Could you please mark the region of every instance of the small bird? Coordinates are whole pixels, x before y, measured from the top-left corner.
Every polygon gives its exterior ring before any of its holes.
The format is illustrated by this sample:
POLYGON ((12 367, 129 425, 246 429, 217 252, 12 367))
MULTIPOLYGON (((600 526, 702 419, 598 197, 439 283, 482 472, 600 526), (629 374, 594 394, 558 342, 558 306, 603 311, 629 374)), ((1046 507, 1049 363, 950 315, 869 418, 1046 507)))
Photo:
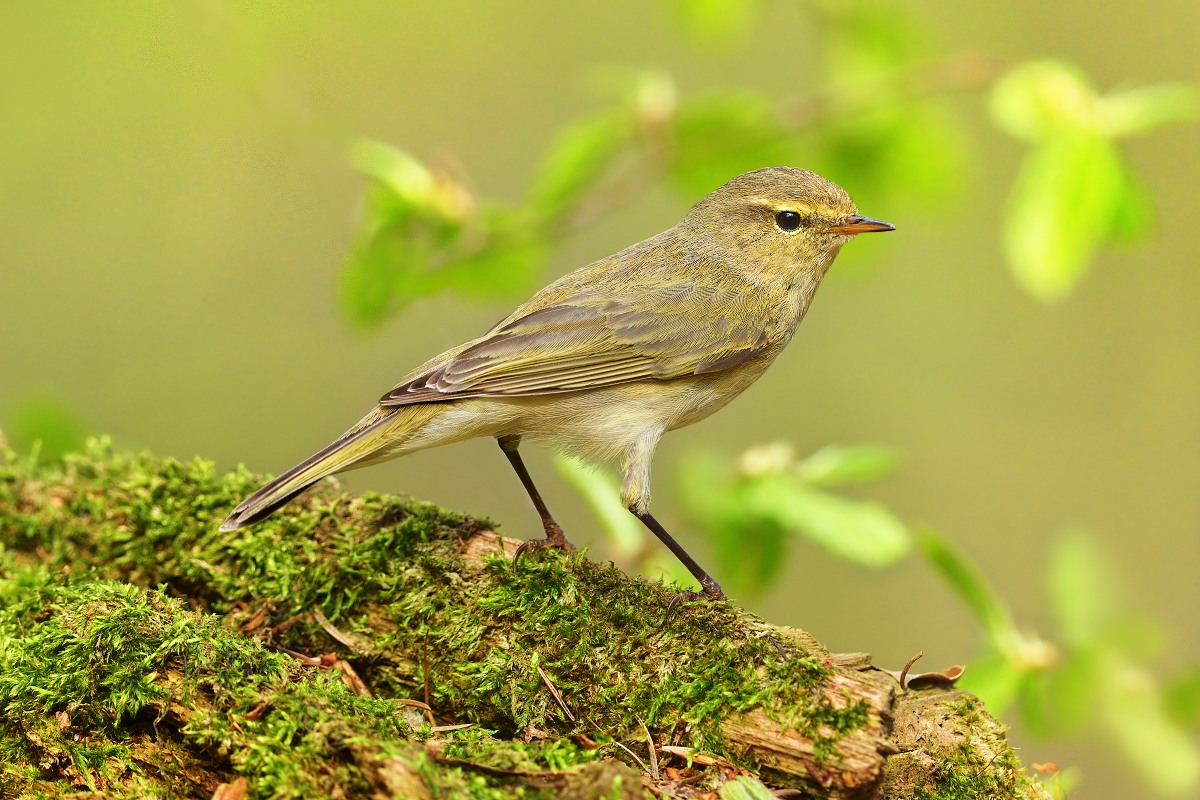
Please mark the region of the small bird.
POLYGON ((479 338, 434 357, 402 378, 366 415, 334 442, 257 490, 238 505, 219 528, 228 532, 265 518, 315 482, 330 474, 377 463, 420 450, 482 436, 495 437, 541 517, 545 538, 523 543, 516 556, 530 549, 571 547, 535 486, 518 452, 522 441, 539 441, 589 460, 622 464, 621 502, 663 542, 701 584, 702 592, 683 592, 672 601, 725 597, 721 588, 649 513, 651 459, 663 434, 710 416, 757 380, 793 336, 820 283, 843 244, 861 233, 895 230, 891 224, 860 215, 844 189, 808 170, 773 166, 746 173, 726 183, 694 206, 675 227, 566 275, 541 290, 479 338))

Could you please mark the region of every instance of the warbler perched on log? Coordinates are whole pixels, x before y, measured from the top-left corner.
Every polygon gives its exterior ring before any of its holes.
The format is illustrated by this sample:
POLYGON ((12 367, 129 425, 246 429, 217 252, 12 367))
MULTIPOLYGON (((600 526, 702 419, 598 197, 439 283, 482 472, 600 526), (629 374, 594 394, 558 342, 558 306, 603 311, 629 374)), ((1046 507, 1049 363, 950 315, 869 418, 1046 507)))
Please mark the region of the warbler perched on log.
POLYGON ((227 532, 263 519, 322 477, 433 447, 482 436, 495 437, 541 516, 545 538, 525 542, 516 555, 535 547, 571 547, 536 488, 518 452, 522 441, 538 441, 589 460, 619 462, 623 467, 621 501, 678 557, 700 584, 703 592, 685 592, 671 602, 702 597, 725 599, 720 587, 649 513, 651 459, 663 434, 710 416, 757 380, 791 339, 821 281, 843 244, 861 233, 894 230, 894 225, 860 215, 845 190, 813 172, 774 166, 740 175, 704 198, 674 227, 566 275, 544 288, 482 336, 433 358, 409 373, 341 437, 253 493, 235 508, 219 529, 227 532))

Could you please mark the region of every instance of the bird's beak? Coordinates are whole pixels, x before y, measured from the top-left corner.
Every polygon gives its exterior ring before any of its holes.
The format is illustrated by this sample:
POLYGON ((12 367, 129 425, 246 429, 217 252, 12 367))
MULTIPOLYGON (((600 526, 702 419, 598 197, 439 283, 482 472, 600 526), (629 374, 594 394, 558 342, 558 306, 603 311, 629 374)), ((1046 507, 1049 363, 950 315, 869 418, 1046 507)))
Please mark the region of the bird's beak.
POLYGON ((853 215, 846 218, 839 223, 826 229, 830 233, 834 233, 846 235, 856 235, 862 233, 894 230, 895 226, 887 222, 859 215, 853 215))

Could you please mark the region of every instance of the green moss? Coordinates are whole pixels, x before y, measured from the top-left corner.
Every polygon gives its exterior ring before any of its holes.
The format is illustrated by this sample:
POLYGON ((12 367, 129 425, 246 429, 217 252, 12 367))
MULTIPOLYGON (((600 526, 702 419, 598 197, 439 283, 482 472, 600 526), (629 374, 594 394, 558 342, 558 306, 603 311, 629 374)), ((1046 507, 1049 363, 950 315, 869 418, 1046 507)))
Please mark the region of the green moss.
MULTIPOLYGON (((671 590, 657 583, 630 581, 614 568, 546 552, 523 561, 518 571, 501 556, 487 562, 485 580, 464 584, 460 540, 490 524, 421 504, 372 495, 354 500, 326 493, 252 528, 221 534, 215 528, 226 511, 259 482, 244 471, 222 478, 205 462, 182 463, 116 455, 97 444, 87 456, 69 458, 62 468, 42 468, 39 477, 57 487, 61 507, 34 505, 23 514, 19 497, 29 465, 10 465, 0 500, 18 508, 7 523, 7 538, 23 549, 41 549, 46 565, 97 568, 105 575, 147 586, 160 584, 208 610, 227 612, 241 602, 271 608, 271 622, 318 608, 343 631, 366 642, 369 683, 383 695, 414 696, 429 673, 435 707, 457 720, 478 722, 507 734, 531 725, 552 730, 628 730, 639 724, 672 726, 681 720, 692 725, 695 747, 719 748, 721 719, 771 700, 803 712, 824 704, 827 717, 844 717, 834 728, 845 731, 854 711, 844 715, 826 704, 816 686, 825 670, 802 653, 784 659, 755 623, 727 607, 695 604, 664 623, 661 617, 671 590), (572 726, 550 695, 536 669, 540 664, 569 703, 597 710, 592 717, 572 726), (395 653, 424 654, 415 671, 407 660, 389 664, 395 653)), ((281 643, 307 651, 330 644, 314 623, 289 628, 281 643)))
MULTIPOLYGON (((500 554, 467 562, 462 545, 490 522, 379 494, 350 499, 326 485, 265 522, 228 534, 216 530, 227 511, 261 482, 243 469, 221 477, 210 464, 115 454, 102 442, 59 463, 41 464, 0 453, 0 657, 5 665, 0 684, 0 746, 13 753, 11 772, 75 783, 147 780, 169 797, 196 789, 193 772, 250 777, 254 795, 295 796, 332 785, 367 791, 363 752, 404 754, 432 785, 478 797, 515 783, 503 770, 570 773, 623 757, 612 745, 593 751, 569 743, 578 734, 602 741, 641 737, 641 723, 675 743, 723 753, 722 721, 762 706, 815 739, 820 755, 832 759, 838 739, 867 722, 863 703, 837 709, 824 695, 825 666, 805 652, 786 652, 761 623, 725 605, 692 604, 662 619, 672 588, 626 577, 616 568, 547 550, 523 559, 518 568, 500 554), (441 736, 439 742, 462 766, 420 757, 422 735, 409 728, 403 699, 429 700, 439 725, 473 723, 476 733, 441 736), (338 672, 302 667, 278 647, 312 655, 337 651, 350 659, 376 699, 348 692, 338 672), (179 737, 178 779, 162 764, 141 764, 134 749, 158 728, 179 737), (334 640, 310 614, 319 610, 354 646, 334 640), (544 731, 559 744, 518 741, 530 731, 544 731), (55 733, 54 713, 70 716, 71 730, 55 733), (546 683, 553 683, 574 719, 556 701, 546 683), (67 740, 87 730, 77 747, 67 740)), ((610 776, 621 792, 642 790, 632 774, 610 776)))
POLYGON ((363 784, 349 765, 330 771, 329 764, 339 764, 339 752, 357 739, 368 740, 377 748, 403 749, 411 733, 394 703, 351 695, 337 673, 300 669, 292 657, 272 652, 224 627, 219 618, 186 610, 179 601, 156 592, 105 580, 55 580, 42 571, 45 580, 26 602, 6 604, 0 615, 0 729, 11 754, 9 776, 28 780, 32 768, 94 791, 124 785, 132 796, 181 796, 221 771, 254 777, 257 796, 307 796, 310 791, 363 784), (146 764, 138 752, 152 741, 155 762, 146 764))
MULTIPOLYGON (((964 735, 956 748, 942 752, 931 753, 937 764, 929 782, 924 786, 917 786, 913 794, 916 800, 1019 800, 1045 796, 1022 766, 1014 750, 1004 741, 1002 728, 993 723, 997 729, 994 742, 987 742, 989 747, 996 746, 1000 752, 993 754, 981 752, 980 748, 964 735)), ((977 699, 970 698, 955 702, 948 702, 944 704, 956 724, 964 730, 980 721, 980 712, 977 699)))
POLYGON ((654 797, 643 789, 641 777, 637 772, 618 762, 606 761, 588 763, 571 770, 551 774, 534 772, 482 773, 471 765, 445 767, 428 762, 418 771, 435 797, 448 797, 475 800, 510 800, 515 797, 524 800, 632 800, 654 797))
POLYGON ((0 630, 12 631, 0 656, 0 699, 11 719, 21 724, 49 712, 69 708, 74 721, 101 731, 137 714, 152 701, 169 699, 171 692, 162 684, 160 671, 171 665, 219 671, 209 681, 189 686, 189 692, 212 688, 257 698, 259 684, 286 676, 287 665, 281 656, 265 652, 254 642, 224 633, 217 618, 182 613, 179 602, 128 584, 102 581, 56 586, 47 581, 39 597, 9 605, 0 618, 0 630))

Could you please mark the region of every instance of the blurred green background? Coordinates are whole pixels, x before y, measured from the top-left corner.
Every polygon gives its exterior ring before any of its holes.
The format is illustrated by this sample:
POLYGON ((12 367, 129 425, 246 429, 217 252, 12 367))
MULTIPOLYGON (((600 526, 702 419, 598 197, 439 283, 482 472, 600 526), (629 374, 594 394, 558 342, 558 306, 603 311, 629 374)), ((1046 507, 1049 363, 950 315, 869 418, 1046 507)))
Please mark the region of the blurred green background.
MULTIPOLYGON (((471 191, 502 201, 519 201, 557 130, 601 106, 605 68, 656 69, 673 76, 680 96, 747 86, 779 99, 823 86, 822 27, 804 4, 752 3, 744 26, 708 45, 681 32, 679 3, 248 4, 216 1, 132 7, 46 3, 6 4, 0 29, 0 343, 0 423, 11 435, 49 413, 114 437, 119 445, 277 473, 334 438, 413 365, 486 329, 522 296, 475 301, 447 293, 421 299, 374 331, 354 329, 338 304, 339 277, 363 210, 365 180, 348 166, 347 151, 361 137, 397 145, 465 182, 471 191)), ((665 441, 656 461, 655 514, 695 553, 707 543, 685 524, 678 476, 699 450, 733 457, 750 445, 786 439, 803 455, 832 442, 886 442, 902 455, 895 475, 855 494, 882 501, 903 518, 934 525, 983 571, 1023 626, 1051 632, 1044 575, 1053 537, 1066 529, 1087 528, 1120 574, 1119 602, 1157 624, 1142 646, 1166 676, 1200 662, 1200 275, 1195 254, 1200 248, 1200 141, 1195 124, 1170 126, 1122 145, 1157 213, 1144 242, 1102 250, 1076 292, 1049 306, 1023 292, 1004 265, 1001 222, 1024 148, 989 122, 984 90, 948 95, 971 142, 953 186, 937 200, 911 197, 904 184, 862 195, 851 174, 826 173, 858 199, 862 212, 896 223, 897 233, 857 241, 844 251, 793 343, 765 378, 723 413, 665 441)), ((1010 62, 1050 56, 1078 64, 1100 90, 1200 78, 1200 19, 1191 0, 1170 0, 1137 8, 1118 2, 965 4, 912 0, 902 14, 940 53, 977 52, 1010 62)), ((895 670, 920 649, 925 670, 969 662, 980 650, 980 633, 966 608, 919 558, 869 571, 798 540, 789 545, 780 585, 740 600, 775 623, 804 627, 836 651, 867 650, 895 670)), ((349 488, 401 492, 493 518, 513 537, 540 535, 536 516, 494 442, 476 440, 344 476, 349 488)), ((656 185, 560 243, 537 284, 670 226, 698 196, 656 185)), ((1031 738, 1017 730, 1023 759, 1081 767, 1086 797, 1139 797, 1143 783, 1102 737, 1031 738)), ((530 467, 572 540, 605 551, 597 520, 541 452, 529 452, 530 467)), ((890 7, 864 5, 859 12, 886 26, 890 7)))

